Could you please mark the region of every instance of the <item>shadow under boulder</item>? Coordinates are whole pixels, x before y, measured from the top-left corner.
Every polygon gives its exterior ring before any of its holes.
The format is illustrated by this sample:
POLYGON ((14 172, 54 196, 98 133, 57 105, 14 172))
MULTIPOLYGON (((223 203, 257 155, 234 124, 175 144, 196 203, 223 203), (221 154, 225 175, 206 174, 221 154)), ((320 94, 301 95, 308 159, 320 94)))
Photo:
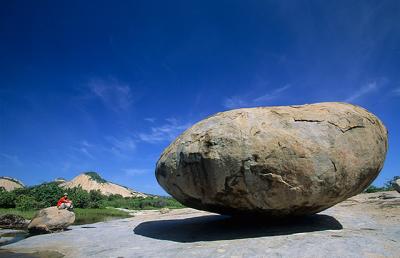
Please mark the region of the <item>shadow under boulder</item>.
POLYGON ((149 221, 141 223, 133 230, 135 234, 156 239, 173 241, 178 242, 191 242, 204 241, 227 240, 239 239, 292 234, 299 233, 329 230, 339 230, 343 228, 341 224, 333 217, 326 215, 314 215, 281 220, 263 220, 259 218, 254 218, 250 220, 249 218, 232 217, 221 215, 211 215, 184 219, 164 220, 149 221))

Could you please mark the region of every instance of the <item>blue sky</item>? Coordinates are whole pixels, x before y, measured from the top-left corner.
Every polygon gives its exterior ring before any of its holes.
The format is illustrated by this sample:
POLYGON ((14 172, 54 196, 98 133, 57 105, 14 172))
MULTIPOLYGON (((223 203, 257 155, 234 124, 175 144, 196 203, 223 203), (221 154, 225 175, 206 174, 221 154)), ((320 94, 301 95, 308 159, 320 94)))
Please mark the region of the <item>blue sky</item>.
POLYGON ((162 150, 179 134, 192 124, 214 113, 234 108, 260 106, 299 104, 329 101, 346 101, 366 108, 377 115, 389 129, 389 150, 384 168, 375 182, 377 186, 400 173, 400 119, 400 1, 357 1, 38 1, 1 1, 0 14, 0 174, 15 177, 30 185, 48 181, 60 176, 69 179, 84 171, 98 171, 107 179, 148 193, 165 194, 154 178, 155 164, 162 150))

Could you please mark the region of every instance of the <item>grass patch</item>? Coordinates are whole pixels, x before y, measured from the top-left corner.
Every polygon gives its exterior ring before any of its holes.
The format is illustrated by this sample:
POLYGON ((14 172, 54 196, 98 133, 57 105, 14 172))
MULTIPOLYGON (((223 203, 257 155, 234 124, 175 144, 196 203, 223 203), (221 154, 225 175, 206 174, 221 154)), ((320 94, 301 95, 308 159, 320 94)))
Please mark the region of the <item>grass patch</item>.
POLYGON ((75 208, 74 211, 76 216, 75 223, 73 223, 77 225, 94 223, 104 221, 115 219, 125 218, 132 217, 126 212, 114 209, 87 209, 75 208))
POLYGON ((23 211, 13 208, 0 208, 0 216, 3 215, 8 214, 12 214, 21 216, 28 220, 32 219, 36 212, 36 210, 33 210, 23 211))
MULTIPOLYGON (((76 217, 74 225, 88 224, 115 219, 131 217, 127 212, 122 211, 114 209, 86 209, 76 208, 74 210, 76 217)), ((11 208, 0 208, 0 215, 9 214, 13 214, 21 216, 29 220, 33 218, 37 211, 33 210, 22 211, 17 209, 11 208)))
POLYGON ((137 198, 116 198, 110 197, 101 201, 101 207, 109 207, 124 208, 134 210, 152 210, 164 208, 168 208, 172 209, 177 208, 184 208, 184 206, 174 199, 170 197, 159 197, 137 198))

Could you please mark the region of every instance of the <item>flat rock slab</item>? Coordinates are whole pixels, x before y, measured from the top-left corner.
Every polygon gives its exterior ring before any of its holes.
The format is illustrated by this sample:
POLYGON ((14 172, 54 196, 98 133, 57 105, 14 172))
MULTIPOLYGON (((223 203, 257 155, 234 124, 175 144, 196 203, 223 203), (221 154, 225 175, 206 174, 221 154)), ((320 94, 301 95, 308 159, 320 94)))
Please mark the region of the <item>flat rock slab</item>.
POLYGON ((293 221, 280 222, 266 221, 245 222, 212 213, 188 209, 173 210, 165 215, 155 212, 143 213, 133 218, 104 222, 81 226, 71 226, 72 230, 48 235, 39 235, 2 247, 9 251, 23 253, 47 251, 53 251, 63 254, 67 257, 161 257, 220 257, 381 257, 398 257, 400 242, 400 194, 392 190, 389 194, 397 198, 383 199, 378 197, 382 193, 366 194, 361 194, 347 200, 319 214, 293 221))

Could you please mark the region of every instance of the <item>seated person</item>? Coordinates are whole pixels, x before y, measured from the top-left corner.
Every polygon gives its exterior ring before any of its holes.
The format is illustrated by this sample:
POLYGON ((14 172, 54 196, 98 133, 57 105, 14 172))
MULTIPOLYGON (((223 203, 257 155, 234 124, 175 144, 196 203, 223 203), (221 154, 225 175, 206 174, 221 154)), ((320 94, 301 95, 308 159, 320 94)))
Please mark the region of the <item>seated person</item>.
POLYGON ((64 209, 71 210, 73 209, 72 201, 69 199, 68 198, 68 194, 66 193, 65 192, 64 196, 59 199, 57 203, 57 207, 60 209, 64 209))

